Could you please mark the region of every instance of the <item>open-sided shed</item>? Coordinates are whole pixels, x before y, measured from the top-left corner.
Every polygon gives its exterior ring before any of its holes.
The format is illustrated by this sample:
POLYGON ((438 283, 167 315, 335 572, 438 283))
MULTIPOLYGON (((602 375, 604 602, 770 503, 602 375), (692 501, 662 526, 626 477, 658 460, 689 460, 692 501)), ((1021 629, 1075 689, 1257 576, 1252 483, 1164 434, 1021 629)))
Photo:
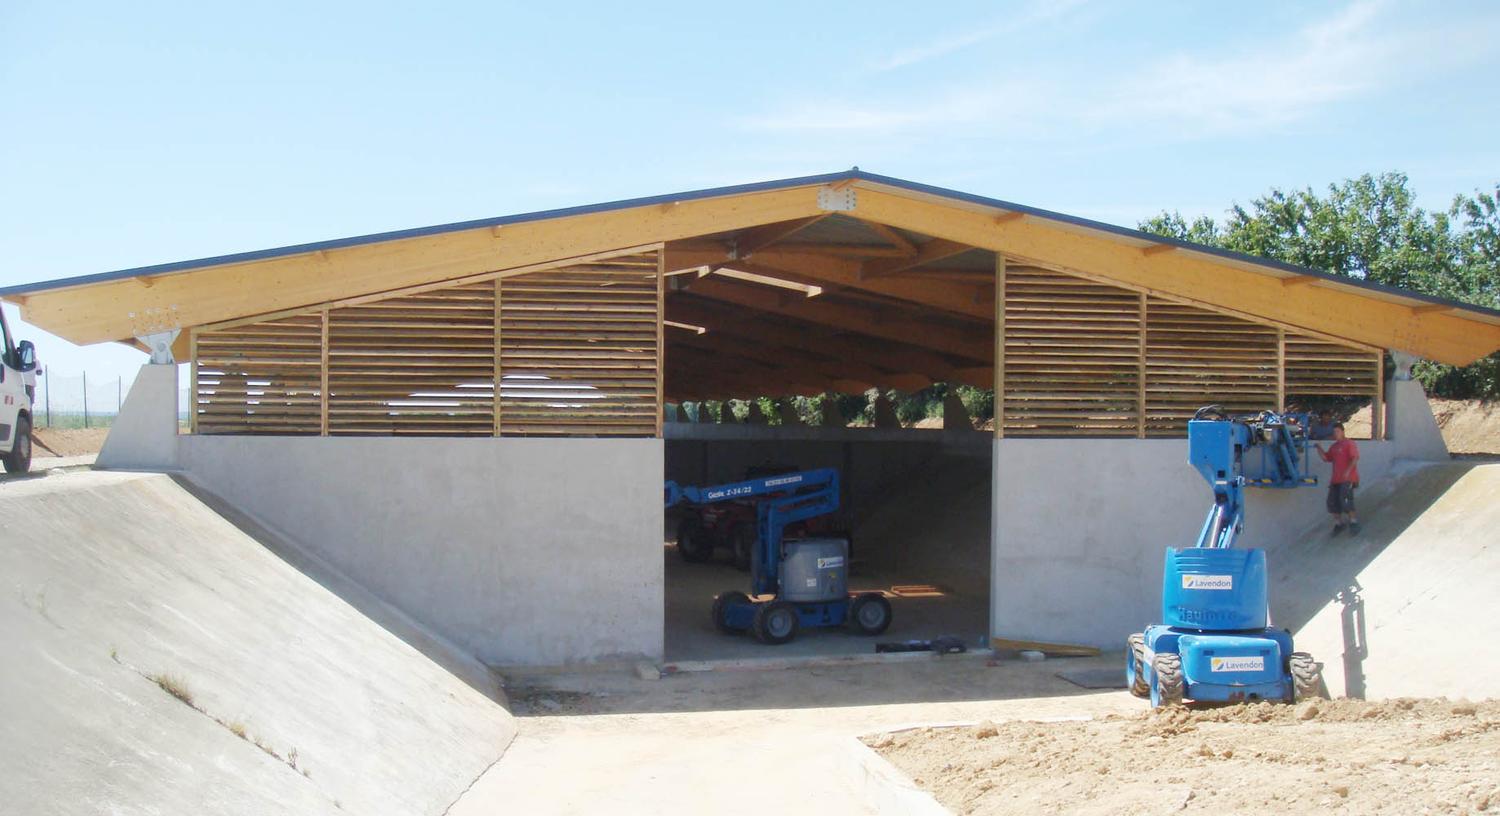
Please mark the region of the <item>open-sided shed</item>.
MULTIPOLYGON (((112 440, 103 460, 122 466, 175 467, 310 548, 486 659, 498 663, 560 662, 662 652, 659 488, 665 403, 964 383, 996 390, 991 632, 1021 637, 1106 642, 1151 594, 1158 549, 1182 526, 1160 502, 1194 501, 1196 486, 1175 471, 1185 418, 1208 402, 1247 412, 1325 396, 1372 399, 1376 444, 1365 456, 1376 472, 1397 456, 1438 455, 1424 408, 1382 378, 1386 351, 1462 365, 1500 348, 1500 313, 1015 204, 856 171, 439 226, 92 275, 0 290, 28 321, 75 342, 131 342, 192 365, 191 432, 158 421, 155 440, 112 440), (1080 581, 1098 596, 1098 610, 1060 609, 1040 588, 1051 579, 1080 581), (1145 498, 1121 486, 1131 481, 1161 488, 1145 498)), ((175 377, 142 377, 126 408, 175 406, 175 377)))

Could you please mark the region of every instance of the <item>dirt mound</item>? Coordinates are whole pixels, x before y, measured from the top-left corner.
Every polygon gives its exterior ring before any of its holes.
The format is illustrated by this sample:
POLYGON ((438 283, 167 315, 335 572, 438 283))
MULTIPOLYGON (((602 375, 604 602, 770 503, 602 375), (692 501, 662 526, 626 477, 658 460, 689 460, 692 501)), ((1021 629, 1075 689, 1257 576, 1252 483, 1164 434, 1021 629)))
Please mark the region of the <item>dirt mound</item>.
MULTIPOLYGON (((1456 454, 1500 454, 1500 401, 1460 400, 1429 398, 1429 404, 1448 450, 1456 454)), ((1371 408, 1365 405, 1345 420, 1346 431, 1355 439, 1368 439, 1371 434, 1371 408)))
POLYGON ((1468 813, 1500 808, 1500 703, 1406 698, 1372 703, 1354 700, 1310 701, 1292 707, 1265 703, 1200 710, 1170 709, 1082 722, 987 722, 971 727, 921 729, 877 736, 866 741, 955 812, 966 814, 1151 814, 1180 811, 1222 814, 1297 813, 1468 813))
POLYGON ((1500 402, 1495 401, 1487 402, 1475 400, 1450 400, 1433 398, 1429 402, 1447 447, 1453 453, 1475 453, 1500 454, 1500 402))

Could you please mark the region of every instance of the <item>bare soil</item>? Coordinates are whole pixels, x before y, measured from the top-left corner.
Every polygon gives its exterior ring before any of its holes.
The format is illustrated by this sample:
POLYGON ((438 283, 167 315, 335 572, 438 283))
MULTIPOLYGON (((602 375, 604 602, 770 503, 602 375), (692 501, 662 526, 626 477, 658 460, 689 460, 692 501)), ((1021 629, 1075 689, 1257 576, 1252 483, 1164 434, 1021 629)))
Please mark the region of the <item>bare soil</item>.
POLYGON ((1500 701, 1471 702, 1437 699, 1310 701, 1292 707, 1265 703, 1198 710, 1182 708, 1103 716, 1086 722, 983 722, 973 727, 923 728, 865 738, 867 742, 957 814, 1155 814, 1173 812, 1227 814, 1300 813, 1449 814, 1500 812, 1500 701))
POLYGON ((34 456, 53 456, 64 457, 97 454, 102 447, 104 440, 108 433, 108 428, 39 428, 32 431, 35 450, 34 456))

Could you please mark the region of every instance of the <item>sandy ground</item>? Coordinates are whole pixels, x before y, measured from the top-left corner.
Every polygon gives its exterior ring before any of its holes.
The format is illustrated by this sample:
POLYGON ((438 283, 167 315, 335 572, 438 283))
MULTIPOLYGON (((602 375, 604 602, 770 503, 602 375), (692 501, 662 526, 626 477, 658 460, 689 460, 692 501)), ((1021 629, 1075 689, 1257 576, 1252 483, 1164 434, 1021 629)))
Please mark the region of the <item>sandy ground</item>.
POLYGON ((849 784, 849 741, 860 735, 921 723, 1079 716, 1138 711, 1142 703, 1123 692, 1086 690, 1055 677, 1057 670, 1117 666, 1119 657, 1027 663, 966 656, 868 666, 844 666, 773 671, 727 671, 670 675, 654 681, 622 673, 508 676, 506 686, 521 730, 506 754, 449 811, 450 816, 497 814, 815 813, 825 816, 868 813, 849 784))
POLYGON ((59 428, 37 428, 33 432, 34 448, 34 457, 71 457, 98 453, 108 433, 108 428, 69 429, 59 428))
POLYGON ((952 728, 929 728, 865 738, 869 743, 957 814, 1152 814, 1174 812, 1228 814, 1349 812, 1362 814, 1475 813, 1500 810, 1500 702, 1395 699, 1378 703, 1346 700, 1306 702, 1295 707, 1261 704, 1195 711, 1184 709, 1106 715, 1096 721, 1055 723, 1011 722, 952 728))

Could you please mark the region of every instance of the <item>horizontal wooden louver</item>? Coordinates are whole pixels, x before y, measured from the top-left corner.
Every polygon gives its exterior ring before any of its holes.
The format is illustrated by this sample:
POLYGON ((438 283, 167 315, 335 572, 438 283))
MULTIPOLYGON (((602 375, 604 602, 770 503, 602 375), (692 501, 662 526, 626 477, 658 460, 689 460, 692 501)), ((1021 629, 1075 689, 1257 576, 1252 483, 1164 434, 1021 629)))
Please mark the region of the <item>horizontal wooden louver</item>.
POLYGON ((1135 293, 1071 276, 1034 269, 1008 270, 1005 285, 1005 355, 1004 434, 1010 436, 1136 436, 1139 363, 1140 301, 1135 293))
POLYGON ((1008 267, 1005 272, 1003 419, 1004 436, 1181 437, 1191 416, 1202 406, 1216 403, 1232 413, 1250 413, 1317 397, 1379 398, 1380 359, 1379 353, 1059 272, 1028 267, 1008 267))
POLYGON ((1376 392, 1381 377, 1383 360, 1381 353, 1359 349, 1287 332, 1285 340, 1285 362, 1286 392, 1289 398, 1348 397, 1368 397, 1376 392))
POLYGON ((1180 436, 1185 432, 1186 424, 1199 407, 1215 403, 1232 413, 1248 413, 1277 407, 1277 328, 1154 297, 1147 300, 1146 383, 1145 430, 1147 436, 1180 436))
POLYGON ((583 265, 504 278, 501 282, 500 315, 501 372, 500 427, 504 434, 539 435, 647 436, 656 434, 658 410, 659 328, 658 262, 654 252, 583 265))
POLYGON ((361 434, 488 435, 493 434, 494 282, 487 282, 426 292, 332 309, 329 313, 328 374, 329 379, 328 424, 330 434, 361 434))
POLYGON ((194 390, 196 432, 206 434, 316 434, 320 432, 320 404, 322 319, 319 313, 287 317, 198 335, 196 343, 194 390))

